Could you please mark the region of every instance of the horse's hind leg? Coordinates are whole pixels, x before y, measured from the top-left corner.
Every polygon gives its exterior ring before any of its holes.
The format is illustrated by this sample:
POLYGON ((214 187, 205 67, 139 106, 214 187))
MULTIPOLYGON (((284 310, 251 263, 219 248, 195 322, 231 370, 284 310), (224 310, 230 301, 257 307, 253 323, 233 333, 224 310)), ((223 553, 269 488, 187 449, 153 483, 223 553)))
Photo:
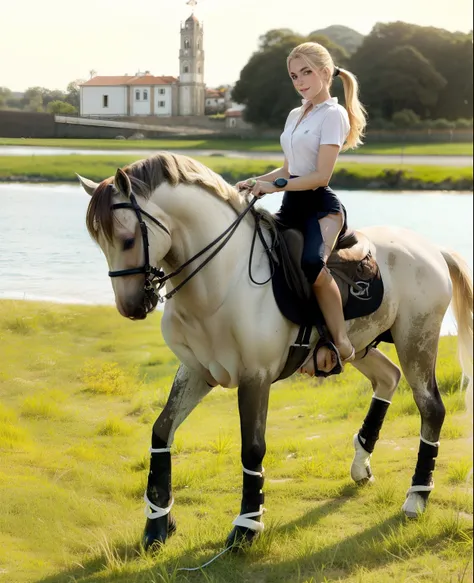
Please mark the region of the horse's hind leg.
POLYGON ((407 493, 407 497, 402 509, 408 517, 413 518, 425 510, 429 495, 434 486, 432 475, 435 465, 435 459, 438 454, 440 433, 445 417, 445 409, 437 386, 435 371, 437 353, 442 319, 449 303, 449 298, 442 298, 431 311, 414 316, 407 313, 400 314, 391 330, 396 346, 403 372, 413 392, 414 398, 421 415, 421 431, 417 465, 412 480, 412 484, 407 493))
POLYGON ((175 522, 170 513, 171 507, 173 503, 171 477, 171 455, 170 450, 175 431, 208 392, 212 389, 200 375, 181 364, 174 380, 168 400, 164 408, 153 427, 150 466, 147 488, 145 498, 148 507, 146 524, 143 539, 143 547, 147 549, 161 545, 176 528, 175 522))
POLYGON ((361 428, 354 438, 355 455, 351 467, 351 477, 358 485, 374 481, 370 464, 370 457, 374 450, 386 413, 399 382, 401 375, 400 369, 378 349, 371 348, 365 357, 352 363, 355 367, 371 381, 374 392, 370 408, 361 428))

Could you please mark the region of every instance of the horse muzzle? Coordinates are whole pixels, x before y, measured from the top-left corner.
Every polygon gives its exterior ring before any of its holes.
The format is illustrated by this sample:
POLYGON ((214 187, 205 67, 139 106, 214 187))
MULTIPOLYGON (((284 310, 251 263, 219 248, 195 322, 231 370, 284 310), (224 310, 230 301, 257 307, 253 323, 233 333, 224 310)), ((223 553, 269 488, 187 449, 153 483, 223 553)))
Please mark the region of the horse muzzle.
POLYGON ((158 296, 155 294, 145 290, 137 294, 136 298, 129 299, 122 301, 116 301, 117 308, 120 314, 125 317, 132 320, 144 320, 147 316, 149 314, 154 311, 158 302, 158 296))

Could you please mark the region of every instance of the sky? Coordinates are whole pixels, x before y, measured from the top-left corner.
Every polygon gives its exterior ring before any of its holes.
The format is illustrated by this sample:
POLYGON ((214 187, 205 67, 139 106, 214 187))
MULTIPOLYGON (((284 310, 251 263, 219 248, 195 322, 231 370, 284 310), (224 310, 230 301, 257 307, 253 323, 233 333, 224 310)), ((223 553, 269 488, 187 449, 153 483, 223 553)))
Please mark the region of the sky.
MULTIPOLYGON (((36 86, 65 90, 68 83, 76 79, 89 79, 91 69, 102 75, 123 75, 148 70, 155 75, 178 75, 178 60, 180 24, 192 13, 185 0, 79 0, 73 3, 62 0, 0 0, 0 85, 15 91, 24 91, 27 87, 36 86)), ((270 29, 289 28, 302 35, 335 24, 347 26, 367 35, 376 22, 391 22, 399 20, 415 24, 468 32, 472 29, 473 13, 471 0, 451 0, 447 3, 430 0, 287 0, 198 0, 196 15, 204 24, 205 80, 208 87, 236 83, 242 69, 258 46, 258 38, 270 29)))

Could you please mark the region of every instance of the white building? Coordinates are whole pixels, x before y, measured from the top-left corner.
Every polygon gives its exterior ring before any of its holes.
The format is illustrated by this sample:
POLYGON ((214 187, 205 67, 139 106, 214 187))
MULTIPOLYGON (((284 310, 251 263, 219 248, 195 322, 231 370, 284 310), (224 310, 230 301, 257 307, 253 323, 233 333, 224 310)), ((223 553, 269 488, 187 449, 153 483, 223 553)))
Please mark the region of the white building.
POLYGON ((226 100, 225 95, 218 91, 214 89, 207 89, 206 94, 205 107, 206 113, 223 113, 226 108, 226 100))
POLYGON ((80 115, 109 117, 122 116, 195 116, 204 115, 205 105, 203 27, 193 13, 181 27, 181 46, 179 56, 180 77, 164 76, 158 77, 151 75, 149 71, 131 76, 96 76, 80 86, 80 115))

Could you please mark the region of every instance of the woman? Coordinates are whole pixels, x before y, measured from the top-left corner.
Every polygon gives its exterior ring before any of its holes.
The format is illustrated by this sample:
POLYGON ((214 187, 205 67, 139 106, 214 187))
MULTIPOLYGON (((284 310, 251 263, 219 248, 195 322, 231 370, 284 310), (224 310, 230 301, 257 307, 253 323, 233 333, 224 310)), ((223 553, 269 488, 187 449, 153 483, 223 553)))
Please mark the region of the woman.
POLYGON ((285 190, 281 207, 275 217, 286 227, 298 228, 303 232, 305 240, 302 263, 305 274, 312 286, 333 342, 322 343, 317 347, 316 364, 318 371, 314 370, 312 359, 304 367, 303 372, 325 376, 340 372, 344 364, 355 359, 355 351, 347 335, 339 289, 326 266, 326 262, 340 234, 346 230, 346 211, 336 195, 328 186, 340 151, 360 146, 366 122, 365 110, 359 100, 357 79, 348 71, 336 67, 328 51, 321 44, 306 42, 293 49, 287 60, 288 71, 295 88, 303 98, 303 104, 289 113, 281 139, 285 160, 283 167, 262 176, 240 182, 236 186, 240 189, 251 189, 254 197, 285 190), (331 98, 330 90, 334 76, 340 76, 344 86, 345 108, 338 104, 337 98, 331 98))

